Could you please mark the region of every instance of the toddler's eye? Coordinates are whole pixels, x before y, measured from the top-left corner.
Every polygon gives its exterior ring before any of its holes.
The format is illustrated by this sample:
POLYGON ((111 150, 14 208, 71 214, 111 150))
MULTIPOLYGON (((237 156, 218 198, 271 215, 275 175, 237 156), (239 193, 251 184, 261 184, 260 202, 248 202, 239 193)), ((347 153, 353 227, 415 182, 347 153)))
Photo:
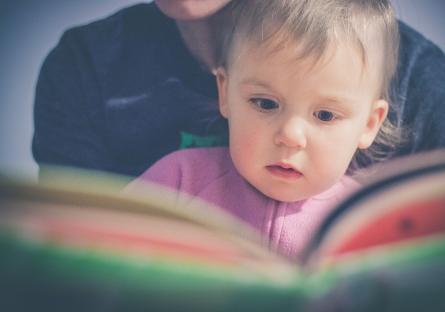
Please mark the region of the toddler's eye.
POLYGON ((279 107, 279 104, 276 102, 272 100, 263 98, 253 98, 249 100, 252 103, 259 109, 263 111, 268 111, 276 109, 279 107))
POLYGON ((325 110, 319 110, 321 111, 314 112, 314 116, 321 121, 326 122, 328 122, 334 120, 336 116, 332 112, 325 110))

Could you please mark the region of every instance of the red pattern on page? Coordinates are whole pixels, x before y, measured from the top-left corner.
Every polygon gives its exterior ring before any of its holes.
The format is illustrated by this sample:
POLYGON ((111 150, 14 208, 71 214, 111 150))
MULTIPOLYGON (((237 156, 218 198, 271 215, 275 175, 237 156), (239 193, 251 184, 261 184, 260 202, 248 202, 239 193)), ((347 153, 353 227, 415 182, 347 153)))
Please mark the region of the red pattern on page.
POLYGON ((367 224, 354 233, 350 233, 349 239, 344 240, 344 242, 340 244, 332 251, 331 255, 337 255, 352 251, 373 247, 426 236, 436 234, 441 232, 445 232, 445 198, 442 197, 434 199, 421 201, 403 205, 390 211, 367 224))
MULTIPOLYGON (((96 226, 92 227, 75 221, 46 218, 33 223, 33 227, 36 232, 34 237, 39 237, 50 243, 66 247, 85 249, 96 251, 110 252, 117 255, 131 256, 135 256, 140 259, 161 258, 189 260, 203 262, 208 262, 229 265, 238 263, 241 258, 240 251, 234 248, 228 248, 228 246, 221 246, 215 245, 211 246, 178 239, 170 238, 154 233, 130 233, 126 230, 119 231, 118 229, 96 226)), ((182 237, 178 232, 178 238, 182 237)))

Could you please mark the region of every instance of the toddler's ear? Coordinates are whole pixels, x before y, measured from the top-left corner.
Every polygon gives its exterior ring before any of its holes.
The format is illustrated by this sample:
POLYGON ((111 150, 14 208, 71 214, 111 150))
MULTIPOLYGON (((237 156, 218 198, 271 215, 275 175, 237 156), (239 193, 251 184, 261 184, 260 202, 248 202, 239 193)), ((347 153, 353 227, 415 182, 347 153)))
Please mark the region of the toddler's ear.
POLYGON ((373 103, 372 109, 368 118, 366 126, 359 140, 358 148, 365 149, 369 147, 373 142, 388 113, 388 105, 387 101, 380 99, 373 103))
POLYGON ((225 117, 226 118, 228 117, 227 92, 227 75, 225 69, 221 67, 218 67, 214 72, 216 76, 217 82, 218 92, 218 96, 219 108, 221 115, 225 117))

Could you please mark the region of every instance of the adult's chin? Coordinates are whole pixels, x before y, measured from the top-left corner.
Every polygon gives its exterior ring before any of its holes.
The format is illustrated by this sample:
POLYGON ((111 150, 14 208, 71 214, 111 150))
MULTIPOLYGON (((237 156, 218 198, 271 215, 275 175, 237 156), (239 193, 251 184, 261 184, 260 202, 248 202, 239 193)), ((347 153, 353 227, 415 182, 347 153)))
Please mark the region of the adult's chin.
POLYGON ((189 21, 203 19, 208 17, 214 14, 232 0, 155 0, 156 4, 163 13, 167 16, 173 19, 180 21, 189 21))

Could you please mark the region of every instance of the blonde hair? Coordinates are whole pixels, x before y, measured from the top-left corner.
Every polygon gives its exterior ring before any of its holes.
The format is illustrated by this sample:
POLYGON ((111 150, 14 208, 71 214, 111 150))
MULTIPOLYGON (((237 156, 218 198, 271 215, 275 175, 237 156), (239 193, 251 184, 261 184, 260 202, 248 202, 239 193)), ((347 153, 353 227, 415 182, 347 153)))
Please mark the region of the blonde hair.
MULTIPOLYGON (((314 57, 317 62, 327 51, 330 44, 342 41, 350 42, 359 49, 364 66, 368 65, 367 48, 371 44, 383 50, 380 67, 381 79, 380 98, 385 99, 390 104, 390 111, 394 111, 389 94, 389 87, 397 67, 399 38, 397 21, 389 0, 237 0, 233 0, 225 9, 221 15, 222 22, 216 35, 218 41, 216 57, 217 65, 229 70, 232 61, 235 43, 246 41, 261 46, 266 46, 273 49, 279 49, 290 41, 298 44, 302 51, 296 54, 296 58, 314 57), (377 34, 378 42, 370 42, 367 37, 371 34, 377 34)), ((387 117, 373 144, 367 150, 358 150, 350 166, 350 170, 356 169, 389 158, 397 145, 401 140, 401 130, 394 126, 387 117)))

